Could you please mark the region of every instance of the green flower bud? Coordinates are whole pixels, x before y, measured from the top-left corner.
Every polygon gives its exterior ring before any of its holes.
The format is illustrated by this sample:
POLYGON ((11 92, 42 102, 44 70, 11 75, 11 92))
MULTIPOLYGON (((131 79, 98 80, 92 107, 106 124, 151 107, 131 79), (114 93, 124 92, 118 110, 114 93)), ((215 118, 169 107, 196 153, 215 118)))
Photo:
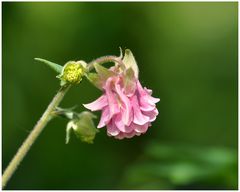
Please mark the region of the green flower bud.
POLYGON ((71 84, 77 84, 81 82, 83 76, 84 76, 86 69, 86 65, 87 65, 84 61, 80 61, 76 62, 74 61, 70 61, 66 63, 63 68, 61 74, 57 76, 57 77, 61 79, 61 86, 62 86, 68 83, 71 84))
POLYGON ((66 143, 68 143, 69 142, 71 130, 73 130, 76 135, 81 141, 92 144, 96 134, 97 133, 99 132, 97 128, 95 126, 93 121, 94 120, 92 119, 97 117, 90 112, 86 111, 79 114, 78 117, 68 122, 70 123, 67 124, 66 135, 66 143))

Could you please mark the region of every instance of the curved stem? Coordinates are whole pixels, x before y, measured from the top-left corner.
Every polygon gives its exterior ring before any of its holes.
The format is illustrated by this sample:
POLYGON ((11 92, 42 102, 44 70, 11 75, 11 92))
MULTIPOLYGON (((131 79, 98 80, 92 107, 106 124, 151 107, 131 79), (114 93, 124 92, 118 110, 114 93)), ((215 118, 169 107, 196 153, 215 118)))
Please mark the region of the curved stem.
POLYGON ((59 104, 69 89, 71 85, 66 85, 68 86, 61 87, 49 105, 44 113, 31 132, 27 138, 19 149, 16 154, 13 158, 4 172, 3 176, 2 177, 2 188, 4 188, 11 177, 16 170, 18 166, 25 156, 33 144, 44 128, 47 124, 54 116, 52 113, 54 110, 59 104))
MULTIPOLYGON (((55 96, 38 122, 37 123, 27 138, 17 152, 7 167, 3 174, 2 179, 2 188, 4 188, 11 177, 16 170, 18 166, 26 155, 30 148, 42 131, 49 121, 54 117, 54 113, 53 112, 55 109, 59 104, 63 98, 64 96, 71 86, 72 85, 68 85, 60 88, 60 89, 55 96)), ((108 62, 117 62, 119 65, 124 66, 124 65, 121 59, 122 56, 119 57, 115 56, 104 56, 92 61, 88 64, 88 69, 89 71, 93 69, 94 67, 94 63, 98 63, 100 64, 108 62)), ((44 61, 40 59, 36 59, 42 61, 44 61)))
POLYGON ((121 57, 113 56, 104 56, 99 58, 98 58, 92 61, 88 64, 88 68, 90 72, 91 68, 92 70, 94 66, 93 65, 94 63, 98 63, 100 64, 108 62, 116 62, 121 65, 124 66, 123 61, 122 63, 121 57))

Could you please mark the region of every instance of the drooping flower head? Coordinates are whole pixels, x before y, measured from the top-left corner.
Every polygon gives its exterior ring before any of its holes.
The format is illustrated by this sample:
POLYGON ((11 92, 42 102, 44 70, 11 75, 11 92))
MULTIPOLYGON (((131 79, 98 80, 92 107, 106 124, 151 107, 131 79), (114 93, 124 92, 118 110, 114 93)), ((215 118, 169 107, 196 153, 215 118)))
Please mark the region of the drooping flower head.
POLYGON ((124 57, 122 60, 122 66, 118 62, 114 66, 109 69, 107 69, 96 63, 94 66, 97 72, 97 76, 95 73, 94 81, 95 85, 103 91, 103 95, 93 102, 83 105, 88 109, 92 111, 97 111, 101 110, 102 112, 100 121, 97 127, 100 128, 107 126, 107 133, 109 136, 113 136, 118 139, 130 138, 136 135, 138 136, 145 133, 151 125, 151 122, 153 122, 158 114, 158 111, 156 107, 156 103, 160 101, 160 99, 152 97, 152 90, 145 88, 143 88, 138 78, 139 70, 133 55, 130 50, 126 50, 124 57))

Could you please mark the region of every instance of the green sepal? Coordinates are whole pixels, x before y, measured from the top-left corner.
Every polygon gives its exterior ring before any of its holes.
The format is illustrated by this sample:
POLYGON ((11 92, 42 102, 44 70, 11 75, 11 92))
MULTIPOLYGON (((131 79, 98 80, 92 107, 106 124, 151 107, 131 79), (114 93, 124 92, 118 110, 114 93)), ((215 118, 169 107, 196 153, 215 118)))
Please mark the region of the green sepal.
POLYGON ((112 71, 111 71, 108 69, 97 63, 96 64, 95 62, 94 67, 97 73, 86 73, 86 76, 89 81, 95 86, 100 89, 102 89, 103 84, 105 83, 108 78, 115 75, 116 74, 112 71))
POLYGON ((73 110, 77 108, 77 106, 74 106, 70 108, 64 108, 56 107, 56 110, 55 108, 54 113, 55 115, 67 118, 71 120, 78 117, 78 114, 73 110))
POLYGON ((127 93, 129 94, 134 93, 134 92, 136 88, 136 81, 135 77, 136 79, 134 72, 132 68, 128 68, 124 73, 125 73, 123 81, 124 89, 126 92, 127 93))
POLYGON ((67 145, 69 142, 71 133, 74 126, 74 122, 73 121, 69 121, 67 125, 66 132, 66 141, 65 141, 67 145))
POLYGON ((36 60, 44 63, 56 72, 59 73, 61 73, 63 66, 60 65, 49 61, 44 59, 38 58, 33 58, 36 60))
POLYGON ((99 75, 96 73, 88 73, 85 75, 90 82, 91 83, 96 87, 101 90, 102 89, 101 85, 101 81, 99 75))
POLYGON ((126 69, 131 68, 133 69, 134 73, 136 78, 138 78, 139 71, 138 66, 134 57, 130 49, 126 49, 125 52, 123 59, 124 60, 122 60, 126 68, 126 69))
POLYGON ((60 79, 60 85, 61 87, 66 85, 67 84, 68 84, 66 81, 61 79, 59 75, 57 76, 56 77, 60 79))
POLYGON ((108 69, 97 63, 95 63, 94 66, 96 71, 100 77, 101 79, 105 79, 105 80, 114 75, 116 74, 112 71, 111 71, 108 69))

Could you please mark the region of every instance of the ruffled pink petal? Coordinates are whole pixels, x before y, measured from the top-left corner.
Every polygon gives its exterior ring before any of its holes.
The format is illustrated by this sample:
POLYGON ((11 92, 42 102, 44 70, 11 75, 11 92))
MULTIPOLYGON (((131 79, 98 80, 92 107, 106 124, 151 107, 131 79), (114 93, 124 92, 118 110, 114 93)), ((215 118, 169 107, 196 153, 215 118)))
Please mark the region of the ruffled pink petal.
POLYGON ((92 103, 86 104, 84 106, 89 109, 93 111, 102 110, 102 113, 98 128, 103 128, 101 127, 107 126, 107 135, 115 137, 116 139, 131 138, 136 135, 138 136, 145 133, 151 125, 151 122, 155 120, 158 113, 158 111, 155 104, 161 99, 151 97, 152 90, 148 89, 140 84, 139 80, 135 79, 129 84, 124 84, 124 76, 121 76, 125 73, 119 73, 118 75, 108 78, 104 83, 103 87, 105 94, 92 103))
POLYGON ((158 112, 157 108, 156 108, 152 111, 144 111, 143 114, 149 117, 149 121, 151 122, 155 121, 156 118, 159 113, 158 112))
POLYGON ((112 123, 112 122, 108 124, 107 127, 107 133, 112 136, 117 136, 120 132, 120 130, 116 127, 114 123, 112 123))
POLYGON ((144 133, 136 132, 135 134, 136 136, 140 136, 141 134, 145 134, 144 133))
POLYGON ((124 133, 120 132, 119 134, 115 136, 115 138, 120 140, 124 139, 125 135, 124 137, 124 133))
POLYGON ((132 127, 124 125, 123 121, 122 120, 122 114, 120 113, 116 115, 117 116, 113 118, 113 121, 118 129, 122 132, 127 133, 131 132, 133 129, 132 127))
POLYGON ((112 79, 111 77, 109 78, 108 79, 106 83, 106 92, 109 108, 110 118, 114 115, 120 112, 119 104, 117 103, 117 99, 115 94, 112 90, 111 83, 112 83, 112 79))
POLYGON ((109 108, 108 107, 104 107, 104 109, 103 109, 100 121, 97 127, 97 128, 101 128, 105 126, 106 126, 106 124, 110 121, 109 108))
POLYGON ((131 122, 133 118, 132 109, 132 107, 129 99, 122 91, 119 84, 116 84, 115 86, 117 93, 119 96, 123 104, 122 106, 123 108, 122 113, 123 111, 122 116, 122 120, 124 124, 128 126, 131 122))
POLYGON ((140 105, 140 109, 143 111, 151 111, 155 109, 156 108, 155 104, 153 105, 148 104, 150 103, 145 102, 140 99, 140 103, 139 101, 140 105))
POLYGON ((160 99, 158 98, 153 97, 149 95, 145 96, 148 98, 146 98, 150 104, 154 104, 160 101, 160 99))
POLYGON ((142 87, 139 81, 137 81, 137 88, 139 95, 140 105, 142 106, 146 106, 147 104, 150 105, 155 106, 155 102, 156 103, 160 101, 160 99, 152 97, 151 95, 152 91, 142 87))
POLYGON ((96 111, 100 110, 107 105, 108 105, 106 96, 104 95, 103 95, 96 100, 95 101, 88 104, 83 104, 84 107, 92 111, 96 111))
POLYGON ((128 96, 129 97, 133 96, 135 92, 137 87, 136 83, 136 79, 135 78, 131 80, 129 79, 125 80, 127 79, 122 80, 125 81, 124 87, 123 90, 124 94, 128 96), (129 82, 126 82, 127 81, 129 82))
POLYGON ((148 92, 148 94, 152 95, 152 90, 150 89, 146 89, 148 88, 144 87, 144 90, 148 92))
POLYGON ((124 137, 127 138, 131 138, 137 134, 135 133, 137 132, 133 131, 129 133, 124 133, 124 137))
POLYGON ((148 130, 149 124, 150 123, 147 123, 143 125, 138 125, 133 123, 133 125, 132 125, 135 131, 139 133, 144 133, 148 130))
POLYGON ((137 88, 140 94, 145 93, 145 91, 142 86, 140 82, 139 81, 138 79, 137 82, 137 88))
POLYGON ((144 115, 143 115, 141 111, 138 103, 137 97, 135 94, 132 98, 132 105, 134 113, 133 123, 134 121, 134 123, 139 125, 143 125, 149 121, 149 117, 148 117, 144 115))

